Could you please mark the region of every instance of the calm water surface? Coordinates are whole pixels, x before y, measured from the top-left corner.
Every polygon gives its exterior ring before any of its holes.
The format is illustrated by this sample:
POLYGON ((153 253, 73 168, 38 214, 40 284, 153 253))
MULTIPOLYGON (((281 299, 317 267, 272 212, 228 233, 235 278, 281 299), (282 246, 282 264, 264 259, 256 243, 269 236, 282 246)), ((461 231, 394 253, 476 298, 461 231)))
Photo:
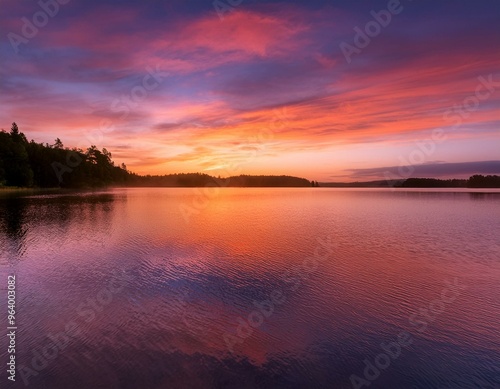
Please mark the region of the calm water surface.
POLYGON ((207 198, 194 189, 143 189, 135 188, 84 193, 0 194, 0 262, 1 318, 0 361, 4 367, 8 358, 5 322, 7 274, 17 275, 17 382, 8 382, 5 367, 0 373, 1 387, 25 388, 25 381, 33 388, 353 388, 353 374, 364 388, 500 388, 500 191, 398 190, 364 190, 315 188, 275 189, 225 188, 207 198), (394 343, 405 330, 411 343, 402 347, 394 343))

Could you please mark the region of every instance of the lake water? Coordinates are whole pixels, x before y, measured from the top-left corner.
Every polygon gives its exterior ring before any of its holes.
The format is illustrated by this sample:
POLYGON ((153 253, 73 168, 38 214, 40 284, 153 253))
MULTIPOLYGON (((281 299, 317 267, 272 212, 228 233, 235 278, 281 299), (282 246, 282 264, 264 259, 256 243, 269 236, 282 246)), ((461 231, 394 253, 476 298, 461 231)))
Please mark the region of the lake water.
POLYGON ((134 188, 82 193, 48 193, 0 194, 1 337, 0 360, 3 367, 7 363, 6 304, 7 275, 15 273, 17 298, 16 359, 18 366, 15 383, 8 382, 5 368, 0 372, 1 387, 66 389, 71 388, 415 388, 500 388, 500 191, 291 188, 226 188, 218 190, 179 188, 134 188))

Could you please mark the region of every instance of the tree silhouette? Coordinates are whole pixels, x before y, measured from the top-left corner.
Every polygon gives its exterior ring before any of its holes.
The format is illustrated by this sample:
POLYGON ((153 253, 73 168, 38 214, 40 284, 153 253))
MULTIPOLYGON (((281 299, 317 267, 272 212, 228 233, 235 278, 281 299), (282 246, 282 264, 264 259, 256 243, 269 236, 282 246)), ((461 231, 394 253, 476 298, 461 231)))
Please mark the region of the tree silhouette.
POLYGON ((467 186, 471 188, 500 188, 500 176, 492 175, 485 176, 481 175, 472 175, 474 176, 470 177, 467 183, 467 186))
POLYGON ((193 187, 216 186, 249 187, 304 187, 317 186, 317 182, 290 176, 253 176, 243 175, 219 179, 206 174, 197 173, 148 176, 140 176, 128 171, 126 165, 115 166, 111 152, 104 148, 100 151, 94 144, 85 150, 75 148, 71 149, 65 148, 61 140, 56 138, 54 145, 38 143, 32 140, 28 142, 24 134, 20 132, 17 124, 13 123, 10 133, 0 131, 0 186, 38 187, 45 188, 51 187, 74 188, 100 187, 110 185, 161 187, 193 187))
POLYGON ((58 138, 56 138, 55 143, 53 146, 55 149, 63 149, 64 147, 62 141, 58 138))
POLYGON ((10 134, 15 137, 19 135, 19 130, 17 124, 14 122, 13 121, 10 134))

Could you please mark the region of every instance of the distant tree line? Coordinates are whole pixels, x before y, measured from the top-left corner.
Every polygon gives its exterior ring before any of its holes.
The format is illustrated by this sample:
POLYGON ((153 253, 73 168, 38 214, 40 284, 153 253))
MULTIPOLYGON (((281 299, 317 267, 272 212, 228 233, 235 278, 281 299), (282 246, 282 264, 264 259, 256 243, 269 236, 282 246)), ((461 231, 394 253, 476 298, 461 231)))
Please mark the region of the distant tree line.
MULTIPOLYGON (((100 150, 94 145, 85 150, 65 147, 58 137, 52 145, 28 141, 25 135, 19 131, 17 124, 13 123, 10 132, 0 131, 0 186, 54 188, 82 188, 112 186, 181 187, 228 186, 233 187, 319 187, 319 182, 291 176, 274 176, 262 175, 258 176, 240 175, 221 179, 200 173, 190 173, 140 176, 127 170, 126 165, 115 166, 110 152, 105 149, 100 150)), ((444 180, 428 178, 410 178, 394 186, 422 188, 462 187, 477 188, 500 188, 500 177, 495 175, 474 175, 467 180, 463 179, 444 180)), ((379 186, 389 186, 386 181, 376 181, 369 183, 322 183, 321 186, 342 186, 346 187, 379 186)))
POLYGON ((467 179, 450 179, 446 180, 427 178, 410 178, 404 181, 401 185, 401 187, 410 188, 480 188, 500 188, 500 176, 492 175, 482 176, 484 175, 474 175, 467 179))
POLYGON ((267 176, 261 175, 257 176, 243 175, 238 176, 228 177, 228 186, 233 187, 307 187, 312 185, 307 179, 290 176, 283 175, 279 176, 267 176))
POLYGON ((199 173, 191 173, 141 176, 127 170, 126 165, 115 166, 110 152, 105 149, 99 150, 95 145, 84 150, 77 148, 68 149, 58 137, 52 145, 28 141, 25 135, 19 131, 17 124, 13 123, 10 132, 0 131, 0 186, 52 188, 82 188, 112 186, 182 187, 226 186, 231 187, 303 187, 318 186, 318 183, 311 182, 303 178, 288 176, 254 176, 242 175, 222 179, 199 173))
POLYGON ((408 188, 418 187, 423 188, 454 188, 467 187, 467 180, 463 179, 450 179, 446 180, 429 178, 409 178, 404 181, 401 185, 401 187, 408 188))
POLYGON ((225 178, 215 177, 201 173, 186 173, 163 175, 152 175, 140 176, 131 174, 128 184, 130 186, 159 187, 201 187, 208 186, 231 187, 307 187, 313 185, 307 179, 290 176, 255 176, 245 175, 233 176, 225 178))
POLYGON ((392 187, 396 187, 400 186, 404 180, 376 180, 378 181, 352 182, 324 182, 320 183, 316 182, 317 184, 316 186, 326 187, 345 188, 368 188, 368 187, 372 188, 387 187, 385 188, 392 187))
POLYGON ((481 175, 474 175, 468 179, 468 187, 473 188, 500 188, 500 176, 494 175, 489 175, 485 176, 481 175))

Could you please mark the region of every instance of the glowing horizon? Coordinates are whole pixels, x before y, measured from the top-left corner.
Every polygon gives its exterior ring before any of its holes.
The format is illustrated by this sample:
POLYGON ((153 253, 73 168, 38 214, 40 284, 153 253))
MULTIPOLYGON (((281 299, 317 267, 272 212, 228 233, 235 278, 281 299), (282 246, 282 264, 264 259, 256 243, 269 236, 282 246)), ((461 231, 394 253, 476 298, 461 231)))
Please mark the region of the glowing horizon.
POLYGON ((383 169, 403 165, 419 152, 426 158, 417 162, 429 176, 460 178, 475 173, 499 173, 500 119, 500 58, 497 53, 499 28, 492 7, 499 7, 493 2, 471 5, 447 1, 439 4, 420 4, 401 1, 399 13, 363 48, 346 60, 341 48, 342 41, 354 45, 355 27, 362 28, 375 17, 369 12, 386 10, 388 1, 360 5, 344 1, 332 6, 322 2, 270 3, 242 3, 219 18, 210 1, 184 5, 180 2, 142 4, 126 1, 114 9, 111 2, 60 3, 58 13, 27 42, 12 46, 8 33, 22 34, 23 16, 30 20, 41 7, 7 0, 10 14, 1 16, 5 36, 0 47, 5 64, 0 71, 2 88, 0 126, 7 131, 14 120, 29 139, 51 144, 58 136, 66 146, 87 148, 92 144, 110 150, 116 163, 123 163, 138 174, 160 174, 196 172, 225 176, 236 174, 287 174, 319 181, 344 181, 384 179, 383 169), (431 140, 435 129, 442 129, 440 142, 431 140), (444 163, 457 168, 442 169, 444 163), (446 11, 446 19, 437 16, 446 11))

